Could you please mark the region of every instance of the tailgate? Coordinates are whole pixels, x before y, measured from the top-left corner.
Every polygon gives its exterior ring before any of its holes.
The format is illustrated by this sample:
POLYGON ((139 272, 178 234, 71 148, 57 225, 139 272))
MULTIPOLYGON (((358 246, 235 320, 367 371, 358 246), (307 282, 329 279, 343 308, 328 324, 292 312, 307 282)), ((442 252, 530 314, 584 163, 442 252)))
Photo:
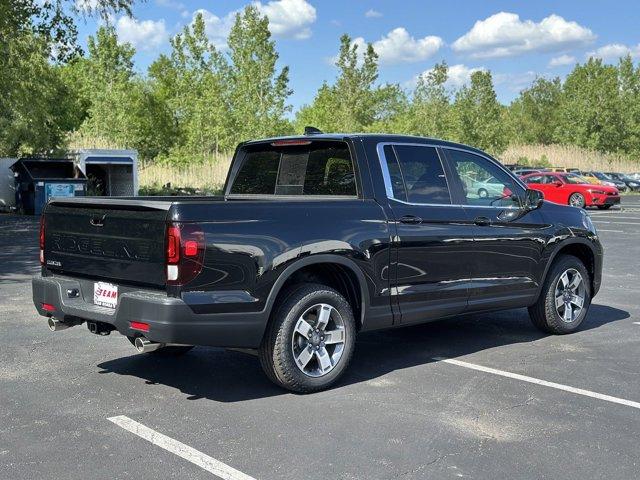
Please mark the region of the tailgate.
POLYGON ((129 283, 160 286, 165 284, 165 243, 166 219, 170 202, 138 202, 134 200, 118 202, 84 198, 82 202, 70 202, 54 201, 47 206, 45 216, 45 264, 48 269, 65 274, 129 283))

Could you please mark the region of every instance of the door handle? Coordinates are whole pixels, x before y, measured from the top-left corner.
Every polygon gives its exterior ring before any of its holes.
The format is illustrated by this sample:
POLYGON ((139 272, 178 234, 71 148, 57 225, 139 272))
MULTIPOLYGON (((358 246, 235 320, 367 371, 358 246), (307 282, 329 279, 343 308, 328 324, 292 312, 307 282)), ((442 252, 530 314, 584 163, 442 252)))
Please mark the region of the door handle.
POLYGON ((400 222, 406 224, 418 224, 422 223, 422 218, 412 215, 406 215, 400 218, 400 222))
POLYGON ((474 224, 480 226, 488 226, 491 224, 491 220, 487 217, 481 216, 477 217, 476 217, 474 221, 474 224))

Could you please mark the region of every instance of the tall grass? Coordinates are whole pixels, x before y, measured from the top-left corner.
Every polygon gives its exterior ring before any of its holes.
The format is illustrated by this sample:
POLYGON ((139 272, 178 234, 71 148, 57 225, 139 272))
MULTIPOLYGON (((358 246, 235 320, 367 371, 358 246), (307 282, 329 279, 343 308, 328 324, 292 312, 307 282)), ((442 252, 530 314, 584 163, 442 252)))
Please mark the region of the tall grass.
POLYGON ((574 146, 554 145, 511 145, 500 158, 503 163, 508 164, 522 163, 525 158, 530 166, 547 163, 551 166, 564 167, 572 167, 585 170, 609 171, 627 173, 634 173, 640 171, 640 159, 618 154, 607 154, 574 146))
POLYGON ((160 188, 168 184, 173 188, 191 188, 209 191, 220 191, 224 184, 231 161, 231 155, 221 155, 207 158, 200 163, 193 163, 182 166, 160 163, 139 163, 139 183, 140 187, 160 188))

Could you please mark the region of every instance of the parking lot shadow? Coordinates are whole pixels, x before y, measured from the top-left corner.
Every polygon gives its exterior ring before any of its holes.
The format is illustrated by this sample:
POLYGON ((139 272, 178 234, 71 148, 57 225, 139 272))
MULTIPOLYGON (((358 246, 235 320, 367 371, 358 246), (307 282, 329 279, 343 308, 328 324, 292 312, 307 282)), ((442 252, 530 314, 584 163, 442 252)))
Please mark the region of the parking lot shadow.
MULTIPOLYGON (((471 315, 415 326, 361 334, 358 338, 352 363, 337 387, 369 381, 394 371, 434 362, 434 357, 457 357, 500 346, 538 341, 546 336, 531 325, 525 309, 509 311, 487 314, 471 315)), ((207 399, 222 402, 233 402, 279 395, 288 393, 269 382, 262 372, 257 358, 248 354, 220 349, 202 347, 176 358, 165 358, 152 355, 133 355, 104 362, 98 365, 104 374, 113 373, 141 378, 150 384, 163 384, 177 389, 186 394, 190 400, 207 399)), ((628 318, 629 312, 609 306, 594 304, 581 328, 581 332, 628 318)), ((569 342, 571 337, 567 336, 562 338, 569 342)))

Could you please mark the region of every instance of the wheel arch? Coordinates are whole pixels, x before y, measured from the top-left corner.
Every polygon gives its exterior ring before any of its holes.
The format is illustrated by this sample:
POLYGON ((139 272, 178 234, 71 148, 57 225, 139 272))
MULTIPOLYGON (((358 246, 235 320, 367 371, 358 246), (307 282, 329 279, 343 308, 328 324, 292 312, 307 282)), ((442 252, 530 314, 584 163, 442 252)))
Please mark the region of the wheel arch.
POLYGON ((318 281, 339 291, 353 307, 357 329, 360 330, 364 324, 369 303, 369 292, 364 274, 354 261, 339 255, 327 254, 320 254, 300 259, 287 267, 280 275, 274 284, 268 296, 265 308, 269 318, 278 299, 287 287, 295 283, 303 283, 307 281, 318 281))
POLYGON ((537 298, 539 296, 546 281, 550 269, 558 255, 565 254, 574 256, 582 261, 590 276, 590 284, 592 295, 595 290, 595 283, 594 285, 596 262, 596 253, 588 240, 580 238, 576 238, 566 241, 557 246, 550 256, 545 267, 544 273, 539 286, 537 298))

